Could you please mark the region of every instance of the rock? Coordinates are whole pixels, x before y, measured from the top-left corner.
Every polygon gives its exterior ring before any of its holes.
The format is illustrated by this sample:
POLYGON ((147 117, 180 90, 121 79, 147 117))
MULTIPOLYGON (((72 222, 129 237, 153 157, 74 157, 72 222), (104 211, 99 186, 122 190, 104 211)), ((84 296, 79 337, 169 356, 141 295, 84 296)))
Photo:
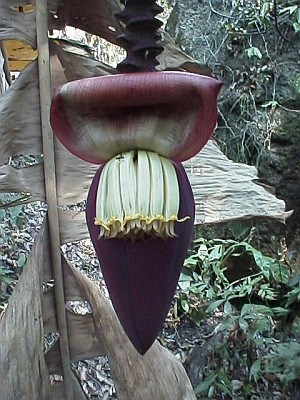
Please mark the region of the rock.
POLYGON ((232 380, 231 383, 232 388, 233 392, 237 392, 242 389, 243 385, 243 382, 242 382, 238 380, 232 380))
POLYGON ((202 382, 204 376, 204 372, 207 365, 208 359, 212 351, 217 344, 222 341, 224 336, 222 332, 220 332, 215 334, 208 339, 201 345, 196 345, 187 359, 185 366, 188 376, 194 388, 200 383, 202 382))

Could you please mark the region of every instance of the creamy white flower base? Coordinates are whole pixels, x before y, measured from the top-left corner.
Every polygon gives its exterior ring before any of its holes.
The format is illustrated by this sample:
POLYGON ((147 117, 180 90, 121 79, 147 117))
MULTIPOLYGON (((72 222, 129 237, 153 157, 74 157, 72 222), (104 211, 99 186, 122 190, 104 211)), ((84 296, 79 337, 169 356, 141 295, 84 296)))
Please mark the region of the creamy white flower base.
POLYGON ((149 236, 153 237, 166 238, 176 236, 174 229, 174 221, 182 222, 190 218, 189 216, 179 219, 178 216, 180 196, 176 171, 170 160, 155 153, 142 150, 134 150, 118 154, 104 165, 99 181, 96 200, 96 211, 95 224, 100 226, 99 238, 126 238, 133 240, 149 236))

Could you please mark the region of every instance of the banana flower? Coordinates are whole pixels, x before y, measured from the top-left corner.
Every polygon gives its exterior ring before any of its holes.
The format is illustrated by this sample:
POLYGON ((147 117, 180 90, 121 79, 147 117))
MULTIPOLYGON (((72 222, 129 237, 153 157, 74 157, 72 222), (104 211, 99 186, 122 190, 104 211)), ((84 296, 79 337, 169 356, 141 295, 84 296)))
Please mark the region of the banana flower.
POLYGON ((101 165, 90 186, 86 208, 87 225, 114 308, 127 335, 139 353, 144 354, 150 347, 161 329, 174 295, 180 272, 192 234, 195 210, 191 187, 181 162, 197 154, 212 135, 217 119, 216 100, 222 84, 212 78, 181 72, 143 72, 84 79, 68 83, 58 88, 54 94, 51 106, 51 122, 55 135, 69 151, 83 160, 101 165))

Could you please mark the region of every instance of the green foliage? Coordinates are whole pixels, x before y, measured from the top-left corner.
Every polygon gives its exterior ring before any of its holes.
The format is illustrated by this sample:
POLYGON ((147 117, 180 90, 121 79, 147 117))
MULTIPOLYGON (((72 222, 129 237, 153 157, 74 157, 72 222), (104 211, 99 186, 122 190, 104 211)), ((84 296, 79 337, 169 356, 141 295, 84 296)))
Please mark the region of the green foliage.
POLYGON ((248 34, 257 32, 259 33, 265 29, 269 29, 276 28, 274 25, 277 24, 277 28, 279 23, 280 25, 284 24, 289 26, 297 32, 300 21, 300 7, 297 0, 290 0, 278 2, 277 1, 276 8, 273 0, 257 0, 255 1, 248 0, 241 2, 237 2, 236 12, 226 25, 229 32, 243 34, 248 34))
POLYGON ((2 193, 0 196, 0 223, 2 222, 4 217, 5 217, 5 212, 2 210, 5 210, 9 208, 22 205, 23 203, 29 199, 29 194, 25 193, 2 193))
POLYGON ((256 47, 250 47, 245 50, 245 51, 247 55, 249 58, 256 57, 259 59, 263 58, 262 57, 262 54, 260 50, 256 47))
MULTIPOLYGON (((293 85, 294 88, 297 93, 300 94, 300 74, 298 74, 294 77, 293 77, 292 81, 293 85)), ((300 24, 299 27, 300 29, 300 24)))
POLYGON ((287 343, 279 343, 274 345, 273 348, 274 353, 265 356, 264 360, 266 364, 265 369, 267 373, 273 375, 278 378, 283 385, 287 385, 292 382, 298 380, 300 376, 300 343, 291 341, 287 343))
POLYGON ((288 283, 289 276, 288 272, 277 260, 265 255, 246 242, 239 242, 232 240, 225 240, 217 239, 208 241, 202 238, 195 241, 197 250, 185 260, 184 266, 179 281, 179 290, 176 300, 176 309, 180 306, 184 312, 191 317, 191 314, 200 316, 204 313, 200 311, 204 303, 210 302, 206 312, 211 312, 223 305, 225 314, 229 314, 233 311, 231 301, 241 298, 249 302, 254 297, 263 301, 273 301, 277 299, 279 285, 288 283), (226 274, 227 267, 229 260, 240 258, 245 255, 249 255, 251 263, 248 270, 249 274, 234 281, 230 282, 226 274))
MULTIPOLYGON (((228 58, 224 75, 221 80, 225 78, 225 84, 229 85, 228 95, 221 106, 220 115, 220 122, 215 134, 221 148, 228 157, 238 162, 243 162, 259 167, 268 155, 273 134, 276 129, 276 119, 274 113, 278 99, 282 102, 282 94, 283 90, 280 86, 279 73, 280 69, 277 65, 281 60, 285 44, 290 43, 296 43, 295 34, 300 31, 300 8, 299 1, 294 0, 274 1, 265 0, 247 1, 223 2, 221 28, 226 39, 227 54, 228 58)), ((291 76, 289 86, 299 93, 298 76, 291 76)))
MULTIPOLYGON (((2 265, 0 265, 0 285, 4 283, 4 284, 8 284, 12 283, 13 279, 11 277, 12 271, 7 268, 6 268, 2 265)), ((0 290, 0 296, 1 298, 5 298, 5 294, 0 290)))
POLYGON ((220 239, 208 240, 201 238, 195 241, 195 249, 186 260, 179 281, 174 310, 177 317, 183 314, 199 325, 204 318, 216 318, 213 335, 221 335, 217 345, 213 346, 207 365, 204 379, 195 389, 196 393, 208 399, 226 395, 232 398, 236 398, 233 390, 231 372, 237 364, 243 371, 241 378, 245 385, 238 392, 245 398, 262 382, 267 380, 278 381, 285 387, 299 378, 300 344, 291 341, 280 329, 290 325, 289 333, 296 331, 300 323, 296 311, 300 305, 300 276, 291 277, 287 268, 274 258, 263 254, 246 241, 224 240, 220 239), (232 268, 241 268, 240 277, 232 279, 233 272, 232 268), (275 335, 281 336, 281 341, 273 339, 275 335), (266 355, 266 345, 272 353, 266 355))
POLYGON ((300 275, 295 275, 289 280, 288 285, 291 289, 288 292, 286 296, 287 301, 286 302, 286 306, 289 306, 300 303, 300 275))
POLYGON ((0 224, 1 250, 6 251, 2 254, 0 253, 1 257, 0 262, 0 305, 2 305, 8 297, 7 288, 16 280, 16 269, 21 270, 25 264, 28 257, 23 253, 18 254, 18 258, 15 263, 15 268, 13 268, 11 264, 7 266, 6 260, 8 256, 7 251, 13 254, 12 245, 13 239, 11 238, 9 233, 5 231, 4 226, 9 227, 18 231, 23 229, 25 223, 24 210, 24 205, 20 205, 10 206, 13 204, 18 204, 19 200, 19 195, 9 194, 2 194, 0 201, 0 224))
POLYGON ((212 372, 209 373, 204 381, 196 387, 195 392, 197 394, 207 395, 207 399, 213 398, 217 391, 219 390, 223 393, 229 395, 232 399, 233 394, 230 381, 224 368, 220 368, 216 373, 212 372))
MULTIPOLYGON (((300 32, 300 7, 299 2, 298 4, 294 4, 283 6, 283 8, 279 11, 279 15, 288 15, 289 24, 292 26, 295 31, 296 32, 300 32)), ((284 2, 285 5, 288 2, 284 2)))

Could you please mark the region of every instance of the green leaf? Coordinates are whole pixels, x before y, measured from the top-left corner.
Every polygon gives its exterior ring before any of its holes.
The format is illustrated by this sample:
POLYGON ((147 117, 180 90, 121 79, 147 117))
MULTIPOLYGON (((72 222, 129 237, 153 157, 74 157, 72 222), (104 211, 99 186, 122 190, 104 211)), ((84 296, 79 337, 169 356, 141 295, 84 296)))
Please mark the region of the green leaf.
POLYGON ((288 283, 288 286, 296 286, 300 281, 300 275, 298 274, 297 274, 292 277, 290 279, 288 283))
POLYGON ((217 377, 217 374, 211 373, 195 388, 195 394, 205 394, 210 388, 214 383, 217 377))
POLYGON ((294 6, 289 6, 284 8, 281 10, 280 10, 279 14, 280 14, 284 13, 288 11, 290 15, 294 13, 298 8, 298 5, 292 5, 294 6))
POLYGON ((225 383, 218 383, 217 385, 221 390, 223 392, 230 396, 232 396, 232 391, 228 386, 227 387, 225 383))
POLYGON ((21 253, 17 262, 19 268, 22 268, 25 264, 27 260, 27 258, 25 254, 23 253, 21 253))
POLYGON ((287 299, 286 305, 287 307, 293 304, 298 302, 298 293, 300 293, 298 288, 296 288, 292 290, 286 295, 287 299))
POLYGON ((189 305, 190 304, 186 301, 188 300, 182 299, 180 303, 181 306, 184 311, 184 312, 188 313, 190 308, 189 305))
POLYGON ((252 304, 244 304, 241 310, 241 317, 245 317, 248 314, 252 314, 253 312, 253 308, 252 304))
POLYGON ((191 256, 186 259, 185 258, 184 265, 185 267, 189 268, 189 266, 193 266, 197 265, 198 261, 197 257, 194 255, 191 256))
POLYGON ((263 284, 261 288, 258 292, 258 295, 264 300, 275 300, 276 298, 276 294, 272 288, 268 286, 270 285, 268 284, 264 285, 263 284))
POLYGON ((275 315, 279 317, 280 316, 284 316, 288 314, 289 314, 290 310, 285 308, 279 307, 273 307, 272 310, 274 314, 275 315))
POLYGON ((265 18, 267 14, 269 14, 273 9, 273 2, 269 1, 263 1, 261 5, 260 16, 263 18, 265 18))
POLYGON ((298 32, 296 33, 300 32, 300 23, 299 22, 295 22, 293 23, 293 27, 295 31, 296 32, 298 32))
POLYGON ((238 320, 239 326, 243 331, 246 331, 247 330, 249 325, 248 324, 246 320, 240 317, 238 320))
POLYGON ((193 280, 192 276, 188 275, 184 273, 181 273, 180 275, 179 282, 189 282, 193 280))
MULTIPOLYGON (((213 288, 211 287, 207 290, 206 295, 206 296, 208 299, 212 299, 216 297, 216 294, 213 288)), ((222 301, 224 301, 223 299, 222 301)))
POLYGON ((188 292, 190 287, 190 282, 188 281, 180 281, 182 282, 178 282, 178 285, 179 287, 182 292, 188 292))
POLYGON ((223 254, 223 245, 215 245, 212 249, 209 254, 209 259, 210 261, 219 260, 222 258, 223 254))
POLYGON ((260 59, 262 58, 262 54, 258 48, 256 47, 251 47, 245 50, 246 53, 249 58, 256 57, 260 59))
POLYGON ((263 305, 255 304, 251 304, 249 310, 249 315, 244 314, 244 318, 256 318, 258 314, 262 314, 266 316, 273 316, 273 312, 271 308, 267 306, 263 305))
POLYGON ((201 243, 203 244, 200 244, 197 254, 197 255, 202 262, 205 258, 209 257, 208 256, 208 249, 206 245, 207 244, 201 243))
POLYGON ((2 282, 9 285, 10 284, 13 282, 13 279, 7 275, 0 275, 0 282, 2 282))
POLYGON ((256 360, 252 365, 250 369, 250 380, 253 379, 254 379, 256 382, 259 376, 260 371, 261 373, 261 365, 260 360, 256 360))
POLYGON ((208 398, 211 398, 214 394, 215 390, 214 386, 211 386, 209 389, 208 394, 208 398))
POLYGON ((227 316, 225 320, 219 325, 218 329, 221 331, 223 331, 229 328, 238 318, 237 316, 231 317, 233 316, 227 316))
POLYGON ((17 220, 15 219, 22 213, 23 209, 23 205, 17 205, 19 206, 11 207, 9 211, 11 216, 13 220, 17 220))
POLYGON ((198 284, 200 283, 193 285, 191 285, 190 290, 191 293, 197 294, 199 295, 200 294, 204 295, 204 293, 207 288, 208 287, 204 284, 198 284))
POLYGON ((225 300, 223 299, 219 300, 217 300, 209 304, 209 305, 206 310, 206 313, 209 313, 213 311, 217 308, 222 304, 223 304, 225 300))
POLYGON ((231 303, 228 301, 227 300, 224 304, 224 314, 232 314, 233 310, 231 303))

